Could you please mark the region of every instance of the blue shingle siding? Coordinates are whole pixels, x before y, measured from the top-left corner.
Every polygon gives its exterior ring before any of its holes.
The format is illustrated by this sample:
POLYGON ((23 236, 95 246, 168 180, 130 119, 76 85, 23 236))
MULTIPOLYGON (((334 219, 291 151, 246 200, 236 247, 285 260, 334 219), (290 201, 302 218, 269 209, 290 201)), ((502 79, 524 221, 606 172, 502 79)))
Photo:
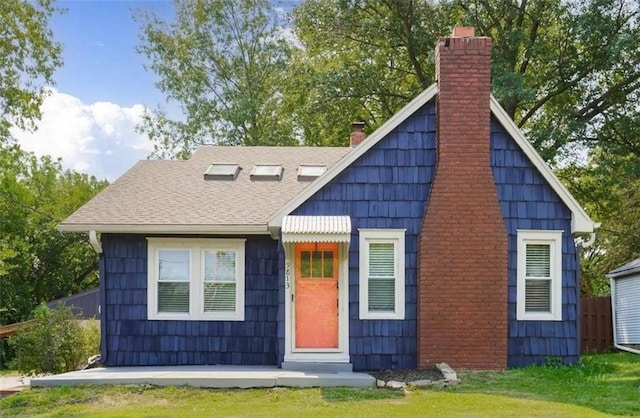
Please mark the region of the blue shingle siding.
POLYGON ((492 118, 491 129, 491 161, 499 198, 509 237, 508 278, 508 367, 516 367, 544 363, 548 358, 561 357, 563 362, 569 364, 577 362, 579 358, 578 323, 578 299, 579 291, 577 275, 577 253, 571 233, 571 213, 513 140, 496 120, 492 118), (517 229, 552 230, 563 230, 563 275, 562 279, 563 307, 562 321, 516 321, 517 279, 517 229))
POLYGON ((104 267, 101 272, 104 295, 106 300, 103 355, 108 366, 233 364, 276 365, 277 356, 278 262, 277 242, 268 237, 247 237, 245 269, 245 320, 240 322, 234 321, 197 321, 147 320, 147 242, 144 236, 102 234, 104 267))
MULTIPOLYGON (((417 261, 416 251, 423 215, 436 162, 435 119, 435 107, 433 101, 424 106, 400 125, 327 185, 294 211, 291 215, 351 215, 352 235, 349 250, 349 320, 350 336, 349 341, 351 361, 355 370, 403 369, 416 367, 417 333, 416 294, 417 261), (358 228, 394 228, 406 229, 406 258, 405 262, 406 308, 405 320, 359 320, 359 272, 358 267, 359 241, 358 228)), ((284 348, 283 335, 279 335, 284 348)))

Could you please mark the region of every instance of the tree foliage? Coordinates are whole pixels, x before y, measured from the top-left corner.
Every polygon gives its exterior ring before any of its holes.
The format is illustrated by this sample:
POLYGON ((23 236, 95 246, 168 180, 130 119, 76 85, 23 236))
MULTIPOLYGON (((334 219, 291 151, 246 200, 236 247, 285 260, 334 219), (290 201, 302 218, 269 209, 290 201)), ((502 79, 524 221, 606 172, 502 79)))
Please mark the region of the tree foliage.
POLYGON ((150 59, 150 67, 160 78, 157 85, 169 98, 180 103, 185 120, 172 119, 161 107, 147 115, 142 128, 156 143, 156 154, 160 156, 187 155, 200 144, 255 145, 283 145, 295 142, 289 118, 282 116, 280 81, 288 60, 289 46, 278 32, 268 0, 223 0, 219 1, 193 0, 175 0, 176 16, 174 23, 163 22, 150 11, 140 11, 136 17, 142 27, 142 45, 138 49, 150 59))
POLYGON ((45 305, 40 305, 34 312, 33 318, 34 322, 24 327, 14 336, 9 339, 9 345, 16 351, 16 357, 12 364, 13 368, 25 374, 62 373, 76 370, 87 362, 88 357, 99 353, 99 346, 100 336, 98 326, 95 320, 90 320, 83 323, 79 319, 79 315, 74 315, 71 308, 63 305, 59 306, 55 309, 50 309, 45 305))
POLYGON ((93 177, 69 171, 63 171, 60 161, 53 161, 49 157, 37 158, 32 154, 23 151, 16 145, 5 145, 0 147, 0 280, 1 284, 0 301, 0 325, 17 322, 26 319, 38 304, 97 286, 98 281, 96 272, 97 256, 89 244, 86 236, 78 234, 63 234, 55 229, 57 224, 106 186, 106 182, 98 181, 93 177))
MULTIPOLYGON (((529 136, 530 140, 547 161, 551 161, 573 144, 593 145, 619 141, 630 136, 612 135, 615 131, 628 131, 637 116, 637 100, 640 87, 640 30, 638 24, 640 5, 637 0, 542 1, 538 2, 489 0, 441 2, 374 0, 353 1, 339 0, 334 1, 308 0, 295 9, 293 16, 294 30, 304 47, 298 51, 295 69, 298 79, 306 81, 306 90, 296 107, 302 109, 309 125, 332 126, 340 114, 364 119, 370 129, 376 128, 409 100, 434 81, 434 47, 439 37, 448 34, 453 26, 462 25, 475 26, 477 35, 491 36, 494 44, 492 58, 493 90, 500 103, 529 136)), ((343 130, 322 135, 328 143, 344 143, 347 123, 344 115, 340 119, 343 130)), ((310 135, 311 144, 318 141, 310 135)))
POLYGON ((586 166, 572 165, 557 171, 559 175, 579 201, 586 203, 588 211, 594 219, 603 224, 597 231, 595 244, 584 250, 581 266, 583 282, 583 293, 597 295, 609 294, 609 286, 605 274, 633 259, 640 257, 640 155, 620 149, 616 152, 598 149, 593 151, 586 166))
POLYGON ((62 64, 61 45, 53 39, 53 35, 48 26, 48 18, 54 13, 53 0, 2 0, 0 4, 0 143, 8 140, 10 126, 16 126, 22 129, 35 129, 35 121, 40 118, 40 107, 46 92, 45 87, 53 85, 53 72, 62 64))

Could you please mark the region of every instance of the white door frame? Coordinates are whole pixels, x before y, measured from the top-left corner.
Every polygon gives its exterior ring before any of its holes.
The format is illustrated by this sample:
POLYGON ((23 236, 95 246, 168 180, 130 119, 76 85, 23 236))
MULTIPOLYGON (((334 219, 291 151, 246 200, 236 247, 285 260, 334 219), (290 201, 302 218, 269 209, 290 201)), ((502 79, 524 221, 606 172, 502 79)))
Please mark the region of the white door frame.
POLYGON ((285 345, 284 362, 314 362, 349 363, 349 312, 348 305, 349 291, 348 287, 349 278, 348 253, 349 243, 338 243, 339 276, 338 281, 338 349, 295 349, 295 274, 296 270, 295 261, 295 242, 283 243, 285 255, 285 345))

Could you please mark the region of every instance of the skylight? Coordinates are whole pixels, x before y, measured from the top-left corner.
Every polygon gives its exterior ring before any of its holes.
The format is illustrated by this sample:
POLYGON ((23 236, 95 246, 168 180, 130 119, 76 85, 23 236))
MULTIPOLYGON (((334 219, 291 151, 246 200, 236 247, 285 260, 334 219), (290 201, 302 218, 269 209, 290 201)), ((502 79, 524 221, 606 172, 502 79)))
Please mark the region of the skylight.
POLYGON ((235 180, 235 179, 239 173, 240 169, 239 165, 234 163, 212 163, 208 168, 204 175, 205 180, 235 180))
POLYGON ((297 170, 298 181, 312 181, 314 180, 325 172, 326 172, 327 168, 325 165, 300 165, 297 170))
POLYGON ((251 180, 275 180, 279 181, 282 176, 283 169, 282 165, 276 164, 256 164, 252 170, 250 174, 251 180))

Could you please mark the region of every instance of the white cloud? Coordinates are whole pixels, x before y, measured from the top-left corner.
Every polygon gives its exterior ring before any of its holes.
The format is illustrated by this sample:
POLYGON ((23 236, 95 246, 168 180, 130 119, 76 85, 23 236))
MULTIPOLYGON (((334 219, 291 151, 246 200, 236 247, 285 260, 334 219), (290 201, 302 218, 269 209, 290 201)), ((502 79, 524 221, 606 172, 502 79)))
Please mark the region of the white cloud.
POLYGON ((152 143, 143 135, 135 132, 135 127, 140 121, 145 109, 143 105, 137 104, 131 107, 123 107, 111 102, 96 102, 92 104, 86 104, 76 97, 51 89, 51 93, 44 101, 42 108, 42 118, 38 125, 38 130, 32 133, 15 129, 11 132, 24 149, 33 152, 38 156, 49 155, 55 158, 62 158, 64 167, 113 181, 122 174, 138 160, 146 158, 152 149, 152 143))

